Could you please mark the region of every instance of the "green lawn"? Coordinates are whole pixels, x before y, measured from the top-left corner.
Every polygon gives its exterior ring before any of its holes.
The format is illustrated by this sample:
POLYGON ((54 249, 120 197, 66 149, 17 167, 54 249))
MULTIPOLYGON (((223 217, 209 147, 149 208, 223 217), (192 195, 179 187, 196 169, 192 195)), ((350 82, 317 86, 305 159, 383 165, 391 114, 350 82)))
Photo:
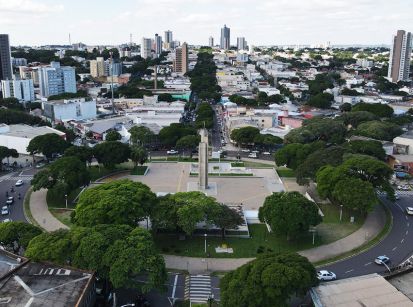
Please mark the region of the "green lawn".
POLYGON ((100 178, 110 174, 116 172, 124 170, 132 169, 132 167, 129 167, 129 164, 125 165, 121 164, 122 165, 118 165, 113 169, 109 169, 102 166, 98 167, 99 166, 92 166, 88 168, 90 176, 90 178, 92 182, 95 181, 100 178))
POLYGON ((244 162, 231 162, 231 167, 245 167, 245 166, 244 162))
MULTIPOLYGON (((49 189, 47 192, 46 200, 49 208, 65 208, 66 204, 65 203, 65 194, 58 191, 52 190, 54 189, 49 189)), ((74 206, 73 202, 82 189, 83 188, 78 188, 67 194, 69 195, 68 196, 67 198, 68 202, 68 208, 74 208, 74 206)))
POLYGON ((72 227, 74 225, 71 221, 71 214, 73 211, 71 210, 61 209, 51 208, 53 209, 49 209, 52 215, 55 217, 64 224, 68 226, 68 227, 72 227))
POLYGON ((291 169, 283 167, 281 167, 276 169, 277 172, 280 177, 285 177, 290 178, 295 177, 294 171, 291 169))
MULTIPOLYGON (((347 236, 358 229, 364 223, 364 217, 351 212, 347 210, 343 210, 343 218, 341 224, 339 221, 340 208, 334 205, 322 205, 327 207, 321 207, 325 215, 323 223, 317 226, 317 231, 315 239, 315 245, 312 245, 312 233, 306 233, 297 239, 288 241, 285 236, 276 235, 272 233, 268 233, 266 226, 262 224, 249 225, 251 238, 226 238, 223 240, 219 237, 208 237, 207 241, 208 245, 207 249, 211 257, 226 258, 234 258, 255 257, 259 254, 266 251, 298 251, 308 249, 317 246, 330 243, 339 239, 347 236), (216 254, 214 249, 224 243, 235 250, 233 254, 216 254), (355 223, 349 223, 350 216, 355 216, 355 223)), ((204 257, 204 238, 196 236, 188 237, 184 240, 179 240, 177 234, 157 234, 155 237, 155 242, 161 253, 197 257, 204 257)))
POLYGON ((138 167, 134 167, 131 171, 131 175, 144 175, 148 167, 146 166, 136 166, 138 167))
POLYGON ((243 162, 245 167, 254 168, 272 168, 274 167, 273 162, 268 161, 268 163, 256 162, 249 161, 245 161, 243 162))

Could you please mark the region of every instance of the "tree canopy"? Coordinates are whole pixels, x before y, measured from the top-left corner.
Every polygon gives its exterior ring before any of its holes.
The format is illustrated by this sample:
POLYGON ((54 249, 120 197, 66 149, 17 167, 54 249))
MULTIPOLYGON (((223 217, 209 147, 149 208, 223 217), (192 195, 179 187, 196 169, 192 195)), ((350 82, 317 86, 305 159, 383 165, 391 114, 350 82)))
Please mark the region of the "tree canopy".
POLYGON ((6 222, 4 223, 0 223, 0 244, 4 247, 9 251, 16 254, 20 254, 21 249, 25 250, 29 244, 30 240, 42 233, 41 229, 31 224, 22 222, 6 222))
POLYGON ((130 140, 132 144, 144 146, 148 144, 153 140, 154 134, 150 129, 144 126, 134 126, 129 130, 130 136, 130 140))
POLYGON ((311 287, 316 286, 318 283, 315 267, 306 258, 295 253, 280 253, 278 254, 268 254, 262 255, 233 271, 226 274, 222 279, 220 283, 221 293, 221 303, 223 307, 242 306, 256 307, 267 306, 274 306, 285 307, 289 306, 288 301, 292 295, 304 295, 311 287))
POLYGON ((54 154, 63 154, 66 149, 71 145, 55 133, 47 133, 49 134, 40 135, 33 138, 29 143, 27 147, 27 151, 31 154, 37 154, 42 153, 46 158, 50 160, 54 154))
POLYGON ((370 104, 372 103, 359 103, 352 107, 352 112, 361 111, 366 111, 372 113, 378 117, 382 118, 385 117, 390 117, 392 116, 394 112, 393 108, 392 108, 386 104, 376 103, 370 104))
POLYGON ((232 130, 230 136, 232 140, 238 144, 249 144, 254 143, 255 138, 259 135, 260 131, 258 128, 249 126, 239 128, 232 130))
POLYGON ((120 141, 122 137, 119 132, 115 130, 113 130, 109 131, 106 135, 106 136, 105 140, 108 141, 120 141))
POLYGON ((170 125, 170 126, 162 128, 159 133, 159 137, 161 142, 165 145, 171 146, 175 146, 177 141, 181 138, 188 135, 197 135, 197 131, 193 127, 187 126, 183 124, 174 123, 170 125))
POLYGON ((397 125, 389 122, 377 121, 369 121, 360 124, 355 131, 355 134, 379 140, 392 141, 396 137, 402 134, 403 130, 397 125))
POLYGON ((0 146, 0 171, 2 171, 3 164, 2 161, 3 159, 11 157, 16 158, 20 157, 16 149, 11 149, 7 147, 3 146, 0 146))
POLYGON ((334 98, 334 96, 328 93, 319 93, 309 98, 308 102, 307 100, 307 105, 314 107, 323 109, 327 109, 330 108, 334 98))
POLYGON ((110 168, 114 168, 116 164, 128 161, 130 154, 130 149, 128 145, 117 141, 106 141, 96 145, 93 149, 94 155, 100 164, 101 163, 106 167, 110 168))

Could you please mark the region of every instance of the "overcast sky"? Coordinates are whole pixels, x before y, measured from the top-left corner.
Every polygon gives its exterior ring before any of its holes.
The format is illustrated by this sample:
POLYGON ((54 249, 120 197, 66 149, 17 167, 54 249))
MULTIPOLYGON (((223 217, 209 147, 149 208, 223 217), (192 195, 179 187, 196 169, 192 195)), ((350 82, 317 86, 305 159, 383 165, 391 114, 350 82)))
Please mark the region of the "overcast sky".
POLYGON ((142 37, 153 37, 155 33, 162 33, 169 29, 173 31, 174 39, 195 44, 208 44, 208 36, 214 36, 216 44, 219 42, 220 28, 225 24, 231 28, 231 43, 235 44, 237 36, 244 36, 248 42, 257 45, 288 44, 317 44, 329 41, 333 44, 389 44, 392 36, 398 28, 413 31, 413 0, 232 0, 9 0, 0 0, 0 33, 10 34, 11 45, 67 44, 69 32, 73 42, 83 42, 87 44, 117 44, 129 41, 129 34, 132 33, 134 42, 140 43, 142 37))

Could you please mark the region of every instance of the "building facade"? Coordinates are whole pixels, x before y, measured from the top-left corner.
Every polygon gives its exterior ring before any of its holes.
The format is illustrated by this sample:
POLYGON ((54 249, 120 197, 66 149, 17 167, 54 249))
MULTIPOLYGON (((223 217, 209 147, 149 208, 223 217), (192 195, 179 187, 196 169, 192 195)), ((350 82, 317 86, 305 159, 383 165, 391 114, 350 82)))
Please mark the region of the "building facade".
POLYGON ((175 51, 175 58, 173 64, 174 68, 174 72, 184 74, 188 71, 188 47, 187 43, 184 42, 181 47, 177 48, 175 51))
POLYGON ((35 100, 33 80, 29 79, 25 80, 1 80, 1 87, 3 95, 3 98, 15 98, 22 102, 29 102, 35 100))
POLYGON ((237 49, 240 50, 246 50, 247 48, 247 43, 245 39, 245 37, 237 37, 237 49))
POLYGON ((168 30, 164 32, 164 45, 165 49, 172 49, 174 48, 173 43, 173 35, 172 31, 168 30))
POLYGON ((160 35, 156 34, 155 35, 155 52, 157 57, 159 57, 162 52, 162 37, 160 35))
POLYGON ((40 94, 44 97, 48 97, 53 95, 57 95, 65 93, 77 93, 76 86, 75 69, 71 67, 65 66, 61 67, 59 62, 51 62, 50 67, 42 67, 38 69, 39 76, 39 80, 40 94))
POLYGON ((12 58, 12 66, 16 67, 23 66, 27 66, 27 59, 23 58, 12 58))
POLYGON ((96 78, 100 77, 105 76, 105 62, 103 57, 97 57, 96 60, 91 60, 90 63, 90 73, 92 77, 96 78))
POLYGON ((222 30, 221 31, 220 48, 223 49, 227 50, 230 49, 230 28, 228 28, 225 24, 224 27, 220 29, 222 30))
POLYGON ((11 54, 9 40, 9 36, 6 34, 0 34, 0 80, 11 80, 12 78, 11 54))
POLYGON ((214 39, 211 35, 209 38, 208 46, 210 47, 214 47, 214 39))
POLYGON ((390 54, 389 63, 388 73, 388 77, 392 82, 405 81, 409 80, 410 63, 412 48, 412 36, 411 32, 407 32, 403 30, 398 30, 396 35, 393 38, 390 54))
POLYGON ((145 59, 149 57, 151 57, 152 44, 152 40, 147 38, 142 38, 141 49, 141 57, 145 59))
POLYGON ((44 112, 44 116, 53 121, 83 120, 96 118, 97 111, 96 110, 96 101, 94 100, 86 101, 85 98, 79 98, 77 99, 70 99, 50 101, 46 101, 42 102, 42 108, 44 112))

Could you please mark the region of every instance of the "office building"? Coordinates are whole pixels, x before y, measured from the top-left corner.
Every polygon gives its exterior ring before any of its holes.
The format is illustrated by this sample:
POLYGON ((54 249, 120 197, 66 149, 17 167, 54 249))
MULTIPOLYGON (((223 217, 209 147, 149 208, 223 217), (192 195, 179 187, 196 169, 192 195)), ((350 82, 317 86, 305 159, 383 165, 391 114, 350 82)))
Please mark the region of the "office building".
POLYGON ((211 35, 209 38, 209 42, 208 45, 209 47, 213 47, 214 45, 214 39, 211 35))
POLYGON ((172 49, 174 48, 173 39, 173 35, 172 31, 168 30, 164 32, 164 48, 167 49, 172 49))
POLYGON ((162 37, 160 35, 156 34, 155 35, 155 52, 157 57, 159 57, 161 55, 162 51, 162 37))
POLYGON ((105 63, 105 67, 106 75, 109 76, 118 76, 122 74, 122 63, 116 62, 111 63, 110 61, 106 61, 105 63))
POLYGON ((85 120, 90 119, 96 118, 97 113, 96 108, 96 101, 94 100, 86 101, 85 98, 78 98, 74 99, 70 99, 50 101, 44 101, 42 104, 42 108, 44 112, 44 116, 53 121, 85 120))
POLYGON ((247 48, 247 43, 245 39, 245 37, 237 37, 237 49, 240 50, 246 50, 247 48))
POLYGON ((181 47, 177 48, 175 51, 175 58, 173 64, 174 68, 174 72, 184 74, 188 71, 188 47, 187 43, 184 42, 181 47))
POLYGON ((152 40, 148 38, 142 38, 141 49, 141 57, 145 59, 151 57, 152 45, 152 40))
POLYGON ((96 78, 101 77, 106 75, 105 72, 105 62, 103 57, 97 57, 96 60, 91 60, 90 63, 90 73, 92 77, 96 78))
POLYGON ((25 80, 1 80, 1 87, 3 98, 15 98, 22 102, 29 102, 35 100, 33 80, 29 79, 25 80))
POLYGON ((9 40, 9 36, 6 34, 0 34, 0 80, 11 80, 12 78, 11 54, 9 40))
POLYGON ((388 77, 392 82, 405 81, 409 80, 410 61, 411 57, 412 47, 412 36, 411 32, 407 32, 403 30, 398 30, 396 35, 393 38, 390 54, 389 60, 388 77))
POLYGON ((222 30, 221 31, 220 48, 223 49, 227 50, 230 49, 230 28, 228 28, 225 24, 224 27, 220 29, 222 30))
POLYGON ((127 57, 131 57, 131 49, 128 47, 123 47, 125 48, 121 48, 119 51, 120 58, 127 57))
POLYGON ((39 81, 40 93, 42 97, 48 97, 53 95, 57 95, 65 93, 77 93, 76 86, 75 69, 71 67, 65 66, 61 67, 59 62, 51 62, 50 67, 42 67, 38 69, 39 75, 39 81))
POLYGON ((14 67, 27 66, 27 59, 23 58, 12 58, 12 66, 14 67))

